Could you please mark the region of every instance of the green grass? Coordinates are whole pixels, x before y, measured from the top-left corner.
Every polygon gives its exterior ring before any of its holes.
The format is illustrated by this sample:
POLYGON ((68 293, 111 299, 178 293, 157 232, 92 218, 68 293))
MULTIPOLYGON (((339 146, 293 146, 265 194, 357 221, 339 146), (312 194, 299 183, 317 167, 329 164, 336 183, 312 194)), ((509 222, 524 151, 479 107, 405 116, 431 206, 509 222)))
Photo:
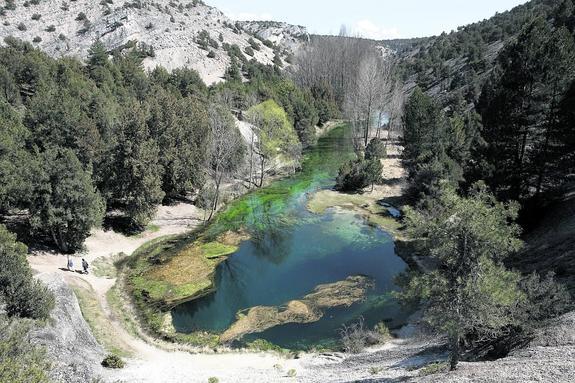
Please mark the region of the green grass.
POLYGON ((216 334, 201 331, 197 331, 188 334, 178 333, 171 335, 170 339, 179 343, 197 347, 205 347, 214 348, 218 347, 219 343, 219 336, 216 334))
POLYGON ((126 357, 130 356, 130 352, 118 341, 113 329, 110 325, 110 323, 96 298, 94 291, 89 287, 72 286, 74 292, 77 298, 82 314, 92 331, 92 333, 100 345, 107 351, 114 354, 126 357))
POLYGON ((91 266, 93 274, 98 277, 103 278, 112 279, 117 277, 118 272, 117 268, 116 263, 120 261, 127 256, 123 253, 119 253, 111 257, 100 257, 94 260, 91 266))
POLYGON ((219 258, 230 255, 234 253, 238 250, 238 246, 226 245, 215 241, 200 245, 200 247, 203 252, 205 257, 209 259, 219 258))
POLYGON ((118 317, 129 334, 135 337, 139 337, 138 327, 136 323, 134 322, 134 318, 130 315, 129 311, 125 309, 125 304, 117 285, 114 285, 106 294, 106 298, 109 305, 112 310, 118 317))

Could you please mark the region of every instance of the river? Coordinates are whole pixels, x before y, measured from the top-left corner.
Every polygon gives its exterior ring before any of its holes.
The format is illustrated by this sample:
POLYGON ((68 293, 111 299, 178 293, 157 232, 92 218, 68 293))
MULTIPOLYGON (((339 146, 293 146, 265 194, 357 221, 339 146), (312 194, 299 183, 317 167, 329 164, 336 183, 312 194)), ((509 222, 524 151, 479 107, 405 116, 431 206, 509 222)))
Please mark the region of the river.
POLYGON ((363 317, 367 326, 372 326, 383 320, 391 329, 403 324, 407 315, 399 306, 390 293, 396 289, 392 279, 408 266, 396 255, 392 235, 367 223, 364 218, 351 211, 329 209, 322 215, 310 213, 306 207, 309 195, 315 191, 334 187, 336 172, 342 162, 353 157, 348 128, 341 126, 331 131, 319 140, 305 155, 301 171, 289 178, 274 182, 269 186, 249 194, 232 203, 219 215, 211 230, 220 231, 224 228, 242 226, 251 234, 251 238, 240 245, 239 250, 218 266, 215 277, 216 291, 208 296, 178 306, 172 310, 173 324, 177 331, 185 333, 200 330, 223 332, 234 322, 238 311, 260 305, 275 306, 303 297, 320 284, 337 282, 353 275, 364 275, 373 279, 374 287, 369 290, 364 301, 345 308, 329 308, 318 322, 305 324, 284 324, 259 333, 246 336, 243 340, 264 339, 282 347, 294 349, 307 349, 320 346, 330 347, 336 344, 341 326, 363 317))

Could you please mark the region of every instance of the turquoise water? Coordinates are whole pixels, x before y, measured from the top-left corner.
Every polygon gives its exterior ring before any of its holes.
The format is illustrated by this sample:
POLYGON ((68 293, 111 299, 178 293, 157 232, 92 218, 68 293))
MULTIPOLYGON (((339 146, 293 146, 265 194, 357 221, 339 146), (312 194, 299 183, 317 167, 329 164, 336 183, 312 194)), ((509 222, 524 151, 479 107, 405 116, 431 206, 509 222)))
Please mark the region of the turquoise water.
POLYGON ((233 324, 237 311, 258 305, 280 305, 290 300, 300 298, 309 293, 319 284, 338 282, 352 275, 366 275, 374 279, 375 285, 368 293, 365 301, 346 308, 329 309, 321 320, 310 324, 291 324, 278 326, 262 333, 246 336, 245 340, 261 338, 283 347, 301 349, 333 343, 337 340, 341 326, 363 317, 367 325, 371 326, 383 320, 392 328, 401 325, 406 315, 390 295, 395 288, 393 277, 405 269, 407 265, 395 254, 393 238, 383 230, 367 225, 363 218, 351 212, 337 212, 328 209, 322 216, 307 212, 306 205, 310 193, 316 190, 333 187, 335 173, 340 163, 351 156, 345 130, 340 128, 321 140, 306 156, 302 172, 286 180, 276 182, 268 188, 238 201, 238 206, 231 206, 223 216, 242 208, 241 219, 252 235, 251 239, 241 244, 239 250, 217 267, 215 279, 217 291, 201 299, 180 305, 172 311, 173 323, 177 331, 185 333, 200 330, 222 332, 233 324))

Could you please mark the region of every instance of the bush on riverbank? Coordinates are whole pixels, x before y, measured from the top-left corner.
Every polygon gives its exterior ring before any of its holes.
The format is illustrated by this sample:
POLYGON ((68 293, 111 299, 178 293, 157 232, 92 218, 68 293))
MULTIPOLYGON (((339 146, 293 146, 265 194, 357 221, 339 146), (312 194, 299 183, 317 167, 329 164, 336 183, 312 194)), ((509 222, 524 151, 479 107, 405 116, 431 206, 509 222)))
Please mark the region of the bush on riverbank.
POLYGON ((336 190, 341 191, 353 192, 358 191, 379 182, 381 178, 382 168, 381 162, 378 160, 356 160, 354 161, 349 161, 341 166, 336 181, 336 190))
POLYGON ((366 328, 364 322, 364 320, 361 316, 358 321, 349 325, 345 325, 341 328, 340 333, 342 347, 345 352, 356 354, 362 352, 366 347, 378 344, 386 340, 390 332, 382 330, 381 323, 373 330, 366 328))
POLYGON ((118 356, 114 354, 108 354, 101 363, 103 367, 113 369, 120 369, 125 367, 125 362, 118 356))

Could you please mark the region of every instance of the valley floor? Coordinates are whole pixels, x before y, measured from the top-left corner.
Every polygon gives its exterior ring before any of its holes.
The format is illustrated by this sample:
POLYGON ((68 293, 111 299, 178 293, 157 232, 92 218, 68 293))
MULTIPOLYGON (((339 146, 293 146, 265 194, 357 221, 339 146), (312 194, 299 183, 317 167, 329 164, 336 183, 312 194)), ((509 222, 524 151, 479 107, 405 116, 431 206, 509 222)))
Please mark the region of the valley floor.
MULTIPOLYGON (((197 351, 146 337, 138 329, 129 308, 123 302, 121 288, 116 287, 116 274, 111 262, 121 253, 130 254, 144 243, 163 236, 182 233, 191 230, 201 222, 203 212, 190 205, 182 204, 169 207, 161 207, 149 230, 136 237, 128 237, 109 231, 95 230, 86 243, 87 251, 74 261, 78 267, 82 256, 96 269, 87 275, 65 271, 66 257, 60 254, 37 252, 29 257, 29 262, 38 275, 56 294, 57 302, 52 321, 44 328, 35 331, 32 337, 34 341, 47 347, 50 356, 54 359, 53 378, 61 382, 88 382, 93 381, 116 382, 208 382, 209 377, 216 377, 221 382, 274 382, 279 381, 318 382, 401 382, 405 381, 446 382, 519 382, 542 381, 567 382, 569 377, 575 376, 575 314, 567 315, 539 336, 528 348, 499 361, 480 363, 462 363, 460 369, 455 373, 420 376, 430 362, 446 360, 445 350, 437 344, 438 340, 416 336, 413 326, 404 328, 397 338, 380 347, 352 356, 338 353, 302 354, 295 358, 275 353, 262 353, 234 351, 216 353, 212 350, 197 351), (99 365, 105 355, 111 351, 122 355, 127 363, 125 368, 118 370, 106 370, 99 365)), ((386 182, 364 197, 370 201, 401 196, 404 175, 398 158, 399 147, 389 149, 392 155, 384 165, 386 182)))

